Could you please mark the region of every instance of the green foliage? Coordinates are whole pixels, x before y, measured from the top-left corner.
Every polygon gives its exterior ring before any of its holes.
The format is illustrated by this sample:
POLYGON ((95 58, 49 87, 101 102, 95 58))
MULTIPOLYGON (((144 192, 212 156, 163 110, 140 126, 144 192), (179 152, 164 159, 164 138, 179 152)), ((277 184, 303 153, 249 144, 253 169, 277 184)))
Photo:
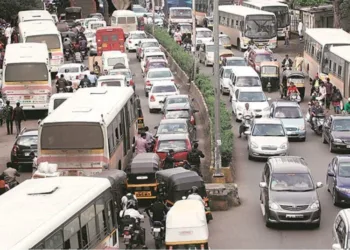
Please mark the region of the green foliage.
POLYGON ((350 0, 341 0, 340 3, 339 10, 340 8, 341 19, 345 19, 350 17, 350 0))
POLYGON ((42 9, 42 5, 41 1, 35 0, 0 0, 0 17, 4 19, 9 22, 14 19, 17 15, 19 11, 28 10, 42 9))
POLYGON ((326 3, 326 0, 294 0, 294 4, 301 6, 318 6, 322 4, 326 3))

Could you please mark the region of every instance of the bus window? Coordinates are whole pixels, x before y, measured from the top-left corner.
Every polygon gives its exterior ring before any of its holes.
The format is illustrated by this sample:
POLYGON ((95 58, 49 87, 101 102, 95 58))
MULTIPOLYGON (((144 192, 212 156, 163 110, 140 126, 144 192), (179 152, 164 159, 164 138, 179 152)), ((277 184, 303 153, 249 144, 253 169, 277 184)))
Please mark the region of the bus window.
POLYGON ((83 247, 80 238, 80 229, 79 218, 77 217, 67 225, 64 228, 64 249, 80 249, 83 247))
POLYGON ((102 198, 96 201, 96 212, 98 220, 99 235, 103 240, 107 235, 107 224, 106 215, 105 204, 102 198))
POLYGON ((127 24, 135 24, 136 20, 135 21, 135 17, 127 17, 127 24))
POLYGON ((49 50, 54 49, 60 49, 61 47, 60 39, 58 35, 39 35, 37 36, 31 36, 26 38, 26 43, 40 43, 44 42, 46 43, 49 50))
POLYGON ((45 241, 45 248, 48 249, 62 249, 63 247, 63 235, 62 230, 58 230, 57 232, 52 235, 46 240, 45 241))
POLYGON ((104 42, 108 42, 109 38, 108 40, 108 35, 103 35, 102 38, 103 43, 104 42))
POLYGON ((127 22, 127 21, 126 17, 119 17, 118 20, 118 24, 126 24, 127 22))
POLYGON ((88 249, 90 244, 95 242, 97 234, 96 226, 95 213, 95 209, 94 205, 92 205, 84 211, 80 216, 82 233, 83 244, 84 242, 83 248, 88 249))
POLYGON ((111 38, 112 41, 118 41, 118 36, 116 35, 112 35, 111 38))

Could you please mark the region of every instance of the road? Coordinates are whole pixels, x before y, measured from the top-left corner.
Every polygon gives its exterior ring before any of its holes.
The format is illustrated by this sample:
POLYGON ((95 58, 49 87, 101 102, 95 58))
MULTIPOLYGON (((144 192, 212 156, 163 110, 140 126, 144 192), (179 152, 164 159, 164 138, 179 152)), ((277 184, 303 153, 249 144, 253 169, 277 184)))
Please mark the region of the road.
MULTIPOLYGON (((264 162, 256 162, 248 160, 247 147, 247 140, 237 138, 239 124, 232 120, 235 136, 234 149, 234 165, 236 168, 236 180, 242 205, 225 212, 216 213, 210 232, 215 232, 214 239, 210 244, 214 248, 229 249, 227 248, 244 249, 321 249, 330 248, 332 244, 332 226, 336 215, 340 208, 333 207, 330 195, 325 187, 319 189, 319 193, 322 209, 321 225, 319 229, 310 230, 301 226, 294 226, 293 229, 282 227, 271 229, 266 228, 263 219, 260 208, 259 193, 260 191, 259 184, 264 166, 264 162)), ((327 165, 336 154, 329 153, 327 145, 322 144, 321 137, 315 135, 308 125, 306 142, 290 142, 290 155, 294 155, 304 157, 308 164, 315 181, 321 181, 325 184, 326 171, 327 165)), ((302 52, 302 46, 298 45, 299 41, 293 40, 290 48, 285 48, 282 40, 274 56, 280 63, 287 52, 293 59, 297 52, 302 52)), ((274 100, 279 99, 279 94, 276 92, 266 95, 274 100)), ((226 103, 229 110, 233 110, 227 96, 221 97, 226 103)), ((307 110, 307 99, 301 104, 304 115, 307 110)), ((208 68, 201 64, 200 71, 205 74, 208 74, 208 68)), ((234 49, 236 57, 243 54, 234 49)), ((212 82, 216 82, 213 76, 211 75, 212 82)), ((305 93, 309 94, 309 90, 305 93)))

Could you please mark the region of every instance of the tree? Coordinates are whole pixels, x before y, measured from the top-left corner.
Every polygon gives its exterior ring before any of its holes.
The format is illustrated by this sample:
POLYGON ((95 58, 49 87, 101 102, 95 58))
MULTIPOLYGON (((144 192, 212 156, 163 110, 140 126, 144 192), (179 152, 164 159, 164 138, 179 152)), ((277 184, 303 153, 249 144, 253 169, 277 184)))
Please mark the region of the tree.
POLYGON ((325 3, 327 1, 325 0, 293 0, 291 1, 293 5, 298 5, 303 7, 308 6, 318 6, 325 3))
POLYGON ((7 21, 10 22, 16 17, 19 11, 28 10, 38 9, 42 9, 41 7, 38 3, 42 2, 41 1, 35 0, 0 0, 0 17, 1 17, 7 21))

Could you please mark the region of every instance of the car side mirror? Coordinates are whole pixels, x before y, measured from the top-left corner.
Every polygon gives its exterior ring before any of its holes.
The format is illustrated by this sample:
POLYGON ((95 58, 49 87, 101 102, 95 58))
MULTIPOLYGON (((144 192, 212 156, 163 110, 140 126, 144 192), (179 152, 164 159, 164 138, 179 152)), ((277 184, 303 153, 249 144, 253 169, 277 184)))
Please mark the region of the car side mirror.
POLYGON ((333 244, 332 247, 333 250, 341 250, 341 248, 340 244, 333 244))
POLYGON ((251 131, 245 131, 244 134, 247 135, 251 135, 251 131))
POLYGON ((323 187, 323 183, 321 182, 317 182, 316 184, 316 188, 320 188, 323 187))
POLYGON ((260 182, 259 184, 260 188, 267 188, 267 183, 265 182, 260 182))

